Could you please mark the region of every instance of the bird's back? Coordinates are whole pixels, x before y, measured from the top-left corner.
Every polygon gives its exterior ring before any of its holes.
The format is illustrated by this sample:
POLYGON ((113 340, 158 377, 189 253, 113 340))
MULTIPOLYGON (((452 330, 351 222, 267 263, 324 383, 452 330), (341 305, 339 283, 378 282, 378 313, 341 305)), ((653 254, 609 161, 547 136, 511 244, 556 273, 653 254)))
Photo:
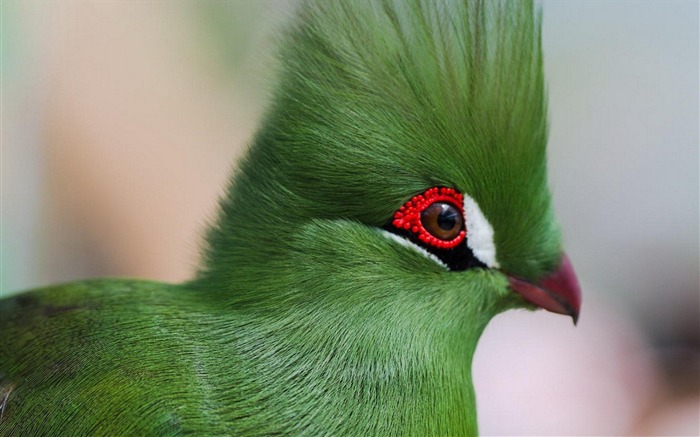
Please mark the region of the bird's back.
POLYGON ((0 435, 37 435, 49 432, 53 435, 130 435, 177 434, 194 422, 206 420, 206 385, 202 381, 204 371, 198 354, 200 341, 190 327, 197 312, 189 305, 190 291, 179 286, 143 281, 109 279, 81 282, 42 289, 0 301, 0 435))

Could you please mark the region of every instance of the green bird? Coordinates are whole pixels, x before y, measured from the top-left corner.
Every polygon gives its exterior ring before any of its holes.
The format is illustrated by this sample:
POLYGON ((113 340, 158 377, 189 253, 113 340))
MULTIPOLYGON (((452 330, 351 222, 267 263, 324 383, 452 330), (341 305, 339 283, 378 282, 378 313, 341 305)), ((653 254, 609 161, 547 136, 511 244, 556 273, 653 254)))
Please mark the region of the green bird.
POLYGON ((547 184, 546 163, 547 124, 540 14, 532 1, 487 1, 385 0, 302 3, 280 46, 280 79, 266 114, 220 205, 220 212, 207 233, 201 264, 191 280, 177 285, 129 279, 93 280, 42 288, 0 302, 0 435, 150 435, 449 436, 478 434, 470 368, 477 341, 491 318, 507 309, 540 307, 578 319, 581 294, 571 263, 564 254, 547 184))

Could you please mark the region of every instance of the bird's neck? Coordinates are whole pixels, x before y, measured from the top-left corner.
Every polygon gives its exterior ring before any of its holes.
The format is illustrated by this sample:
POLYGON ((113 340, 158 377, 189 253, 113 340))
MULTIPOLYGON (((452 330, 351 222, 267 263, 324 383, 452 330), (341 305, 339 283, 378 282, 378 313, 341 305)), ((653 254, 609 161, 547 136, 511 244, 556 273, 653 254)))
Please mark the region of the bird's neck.
MULTIPOLYGON (((393 329, 381 328, 373 332, 353 332, 339 322, 333 331, 326 328, 323 320, 315 320, 315 326, 303 324, 293 327, 287 325, 284 330, 264 329, 251 332, 229 357, 239 357, 241 362, 232 362, 229 370, 253 382, 242 394, 240 386, 230 388, 238 393, 234 411, 258 411, 271 419, 266 425, 271 433, 283 430, 296 434, 321 435, 331 430, 338 435, 477 435, 475 399, 471 376, 471 362, 477 339, 481 332, 463 332, 466 336, 453 336, 439 329, 429 332, 412 332, 408 326, 393 329)), ((276 322, 264 325, 274 327, 276 322)))

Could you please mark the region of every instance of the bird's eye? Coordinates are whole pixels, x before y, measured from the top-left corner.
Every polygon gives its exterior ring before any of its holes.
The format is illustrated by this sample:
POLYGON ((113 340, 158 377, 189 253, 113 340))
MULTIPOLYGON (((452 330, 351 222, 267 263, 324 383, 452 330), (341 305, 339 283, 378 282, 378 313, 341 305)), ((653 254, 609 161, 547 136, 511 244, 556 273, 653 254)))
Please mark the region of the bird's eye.
POLYGON ((424 228, 431 234, 441 240, 446 241, 450 241, 457 237, 462 230, 463 220, 461 213, 456 207, 448 203, 442 202, 435 202, 422 211, 421 216, 421 222, 424 228))
MULTIPOLYGON (((462 194, 454 189, 446 187, 433 187, 420 194, 414 196, 396 211, 389 222, 384 225, 384 229, 403 242, 416 248, 451 271, 458 271, 474 268, 485 268, 486 264, 475 256, 467 240, 467 224, 474 225, 479 224, 480 211, 471 198, 462 194), (466 208, 470 213, 471 221, 467 222, 466 208)), ((479 236, 478 231, 475 235, 479 236)))
POLYGON ((451 188, 443 187, 434 187, 412 198, 401 207, 394 215, 391 223, 395 229, 411 234, 421 242, 438 249, 451 249, 461 244, 467 234, 464 226, 463 203, 463 195, 451 188))

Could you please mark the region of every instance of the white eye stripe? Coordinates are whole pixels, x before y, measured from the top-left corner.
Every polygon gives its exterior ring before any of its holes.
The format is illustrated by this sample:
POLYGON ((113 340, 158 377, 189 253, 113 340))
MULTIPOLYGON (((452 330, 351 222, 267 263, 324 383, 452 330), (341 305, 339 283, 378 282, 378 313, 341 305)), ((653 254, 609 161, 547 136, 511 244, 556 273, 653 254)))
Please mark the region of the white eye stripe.
POLYGON ((436 256, 425 249, 417 245, 409 240, 399 236, 386 230, 380 229, 380 232, 385 236, 395 241, 401 245, 408 248, 412 249, 416 251, 427 258, 433 261, 439 265, 447 270, 450 270, 448 266, 436 256))
POLYGON ((463 193, 464 199, 464 207, 465 221, 467 232, 467 245, 471 250, 475 257, 490 268, 496 268, 500 267, 496 257, 496 249, 494 241, 494 230, 482 212, 475 200, 463 193))

